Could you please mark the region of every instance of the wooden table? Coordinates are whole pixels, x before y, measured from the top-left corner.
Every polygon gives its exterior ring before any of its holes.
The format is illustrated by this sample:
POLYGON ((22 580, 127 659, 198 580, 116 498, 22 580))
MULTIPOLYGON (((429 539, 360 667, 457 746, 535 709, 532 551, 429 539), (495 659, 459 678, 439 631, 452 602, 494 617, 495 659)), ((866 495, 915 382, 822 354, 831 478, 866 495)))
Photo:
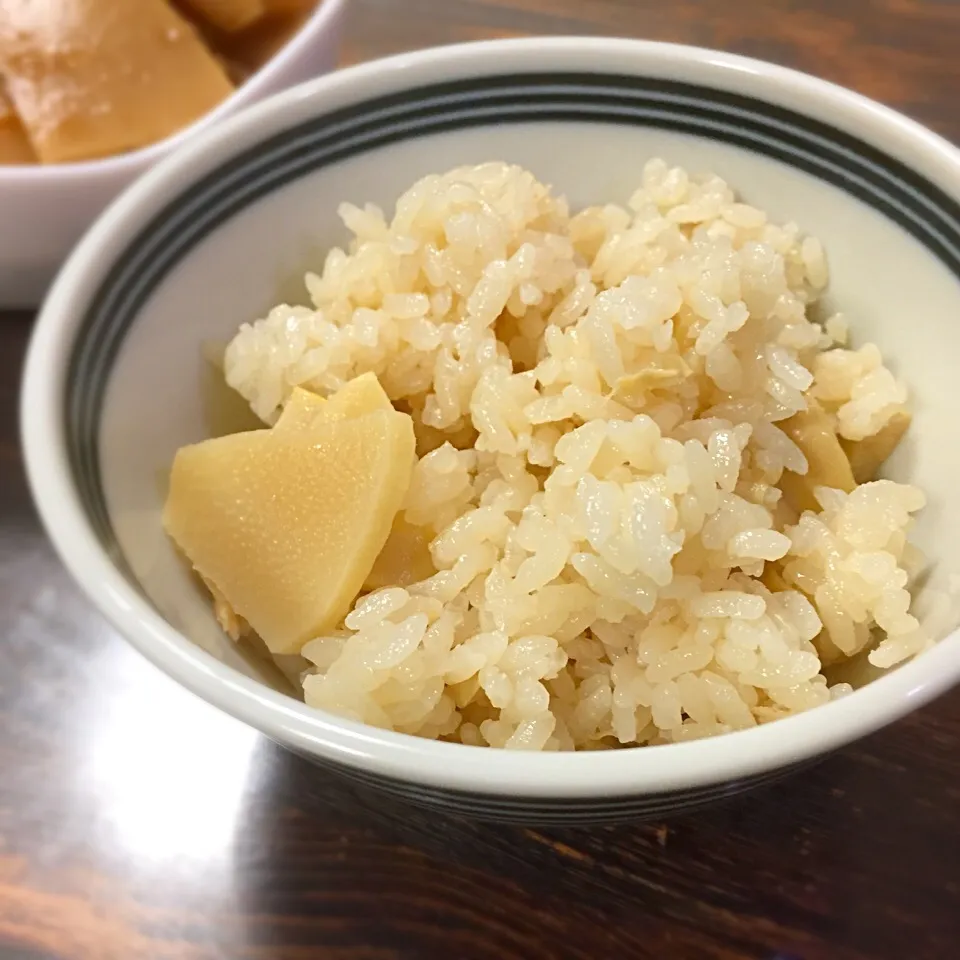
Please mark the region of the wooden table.
MULTIPOLYGON (((960 955, 960 695, 952 695, 799 777, 712 812, 651 825, 583 831, 505 829, 443 819, 357 793, 192 698, 137 657, 98 617, 69 581, 40 530, 25 487, 16 428, 17 384, 31 317, 0 317, 0 959, 14 960, 207 960, 213 958, 381 960, 422 958, 511 960, 656 958, 666 960, 816 960, 946 960, 960 955)), ((946 0, 657 0, 358 0, 344 55, 350 61, 445 41, 535 33, 620 34, 717 46, 802 67, 896 106, 960 140, 960 5, 946 0)))

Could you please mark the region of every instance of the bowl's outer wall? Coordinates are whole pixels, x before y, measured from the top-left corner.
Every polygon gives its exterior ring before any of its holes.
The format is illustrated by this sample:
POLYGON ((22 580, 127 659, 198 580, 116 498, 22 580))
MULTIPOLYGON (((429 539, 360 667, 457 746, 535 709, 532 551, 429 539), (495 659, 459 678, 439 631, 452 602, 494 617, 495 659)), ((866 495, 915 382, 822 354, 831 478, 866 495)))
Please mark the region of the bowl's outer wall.
POLYGON ((630 795, 574 801, 552 797, 509 797, 430 787, 406 780, 378 776, 357 768, 329 762, 305 751, 293 750, 295 754, 326 771, 334 774, 364 790, 369 790, 414 806, 485 822, 534 827, 567 826, 584 826, 658 820, 668 816, 684 815, 719 804, 802 772, 825 758, 779 768, 766 774, 730 781, 700 789, 648 794, 638 791, 630 795))

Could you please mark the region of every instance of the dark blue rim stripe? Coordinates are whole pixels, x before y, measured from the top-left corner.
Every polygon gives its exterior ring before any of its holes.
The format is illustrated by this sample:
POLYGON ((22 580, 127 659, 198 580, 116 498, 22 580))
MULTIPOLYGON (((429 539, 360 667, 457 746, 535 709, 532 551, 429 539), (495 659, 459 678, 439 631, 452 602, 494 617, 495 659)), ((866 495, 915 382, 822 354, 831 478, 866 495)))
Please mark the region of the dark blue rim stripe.
POLYGON ((565 121, 627 124, 672 130, 729 143, 775 158, 835 185, 887 215, 929 248, 960 276, 960 205, 898 162, 853 137, 810 118, 745 97, 668 81, 594 74, 553 74, 484 78, 438 85, 387 96, 307 121, 234 158, 190 188, 163 210, 137 237, 106 278, 87 313, 71 359, 65 412, 71 461, 91 516, 106 547, 119 554, 106 509, 99 473, 97 433, 107 379, 128 328, 157 285, 197 243, 244 207, 303 175, 348 157, 412 137, 498 123, 565 121))

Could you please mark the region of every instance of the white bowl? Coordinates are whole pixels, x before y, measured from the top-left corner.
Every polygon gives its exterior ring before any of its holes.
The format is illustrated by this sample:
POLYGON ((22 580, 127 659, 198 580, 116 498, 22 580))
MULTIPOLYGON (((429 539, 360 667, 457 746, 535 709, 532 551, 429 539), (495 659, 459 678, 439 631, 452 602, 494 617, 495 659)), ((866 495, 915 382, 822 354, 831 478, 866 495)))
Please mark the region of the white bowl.
POLYGON ((113 199, 137 177, 195 133, 268 96, 330 70, 336 63, 347 0, 323 0, 282 50, 214 110, 174 136, 142 150, 120 156, 87 162, 52 165, 0 166, 0 298, 0 308, 25 308, 39 305, 53 278, 82 234, 113 199))
POLYGON ((876 341, 914 391, 916 410, 910 441, 893 459, 891 475, 914 478, 931 497, 916 534, 941 571, 960 569, 955 483, 960 445, 955 358, 960 339, 960 155, 951 145, 896 113, 842 89, 779 67, 710 51, 651 43, 597 39, 536 39, 487 43, 414 53, 353 68, 290 91, 205 131, 155 168, 111 207, 74 253, 47 299, 30 349, 23 395, 23 430, 31 484, 47 527, 68 567, 109 620, 151 661, 197 695, 314 761, 421 802, 490 817, 544 821, 600 820, 686 809, 764 781, 892 722, 960 680, 960 635, 953 633, 928 652, 837 702, 777 723, 707 741, 611 752, 529 755, 431 742, 365 727, 313 710, 283 692, 270 670, 228 642, 161 531, 162 482, 177 447, 205 436, 202 341, 225 338, 276 301, 284 284, 345 237, 335 209, 343 199, 387 205, 421 174, 499 158, 522 163, 566 193, 574 205, 625 198, 650 154, 724 175, 749 201, 822 237, 833 267, 832 298, 847 311, 858 336, 876 341))

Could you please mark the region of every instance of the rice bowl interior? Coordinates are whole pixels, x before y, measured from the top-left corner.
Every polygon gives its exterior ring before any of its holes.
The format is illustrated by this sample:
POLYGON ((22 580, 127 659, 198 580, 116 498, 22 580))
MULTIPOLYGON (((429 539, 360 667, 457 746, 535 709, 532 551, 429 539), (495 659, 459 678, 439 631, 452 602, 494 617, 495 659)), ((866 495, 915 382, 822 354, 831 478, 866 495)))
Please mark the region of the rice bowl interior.
MULTIPOLYGON (((386 729, 473 745, 533 750, 567 750, 672 743, 744 729, 816 707, 849 694, 856 669, 886 670, 925 650, 951 625, 939 610, 921 624, 911 611, 910 586, 924 570, 924 558, 908 541, 913 515, 925 506, 921 489, 876 477, 911 422, 908 391, 837 303, 827 302, 829 252, 792 222, 775 223, 762 209, 741 202, 721 177, 653 159, 625 205, 606 203, 572 211, 564 197, 520 167, 493 161, 422 178, 399 198, 391 215, 372 205, 339 208, 353 239, 306 277, 309 306, 280 305, 238 331, 222 356, 223 376, 269 431, 299 389, 324 399, 373 374, 395 410, 409 417, 418 446, 387 541, 349 605, 288 645, 267 645, 309 706, 386 729)), ((219 622, 237 643, 259 645, 260 609, 231 573, 254 569, 268 594, 278 575, 249 541, 225 559, 174 535, 215 595, 219 622)), ((208 519, 217 501, 207 488, 191 507, 208 519)), ((305 578, 301 589, 321 593, 324 585, 305 578)), ((293 543, 289 528, 269 535, 293 543)))

